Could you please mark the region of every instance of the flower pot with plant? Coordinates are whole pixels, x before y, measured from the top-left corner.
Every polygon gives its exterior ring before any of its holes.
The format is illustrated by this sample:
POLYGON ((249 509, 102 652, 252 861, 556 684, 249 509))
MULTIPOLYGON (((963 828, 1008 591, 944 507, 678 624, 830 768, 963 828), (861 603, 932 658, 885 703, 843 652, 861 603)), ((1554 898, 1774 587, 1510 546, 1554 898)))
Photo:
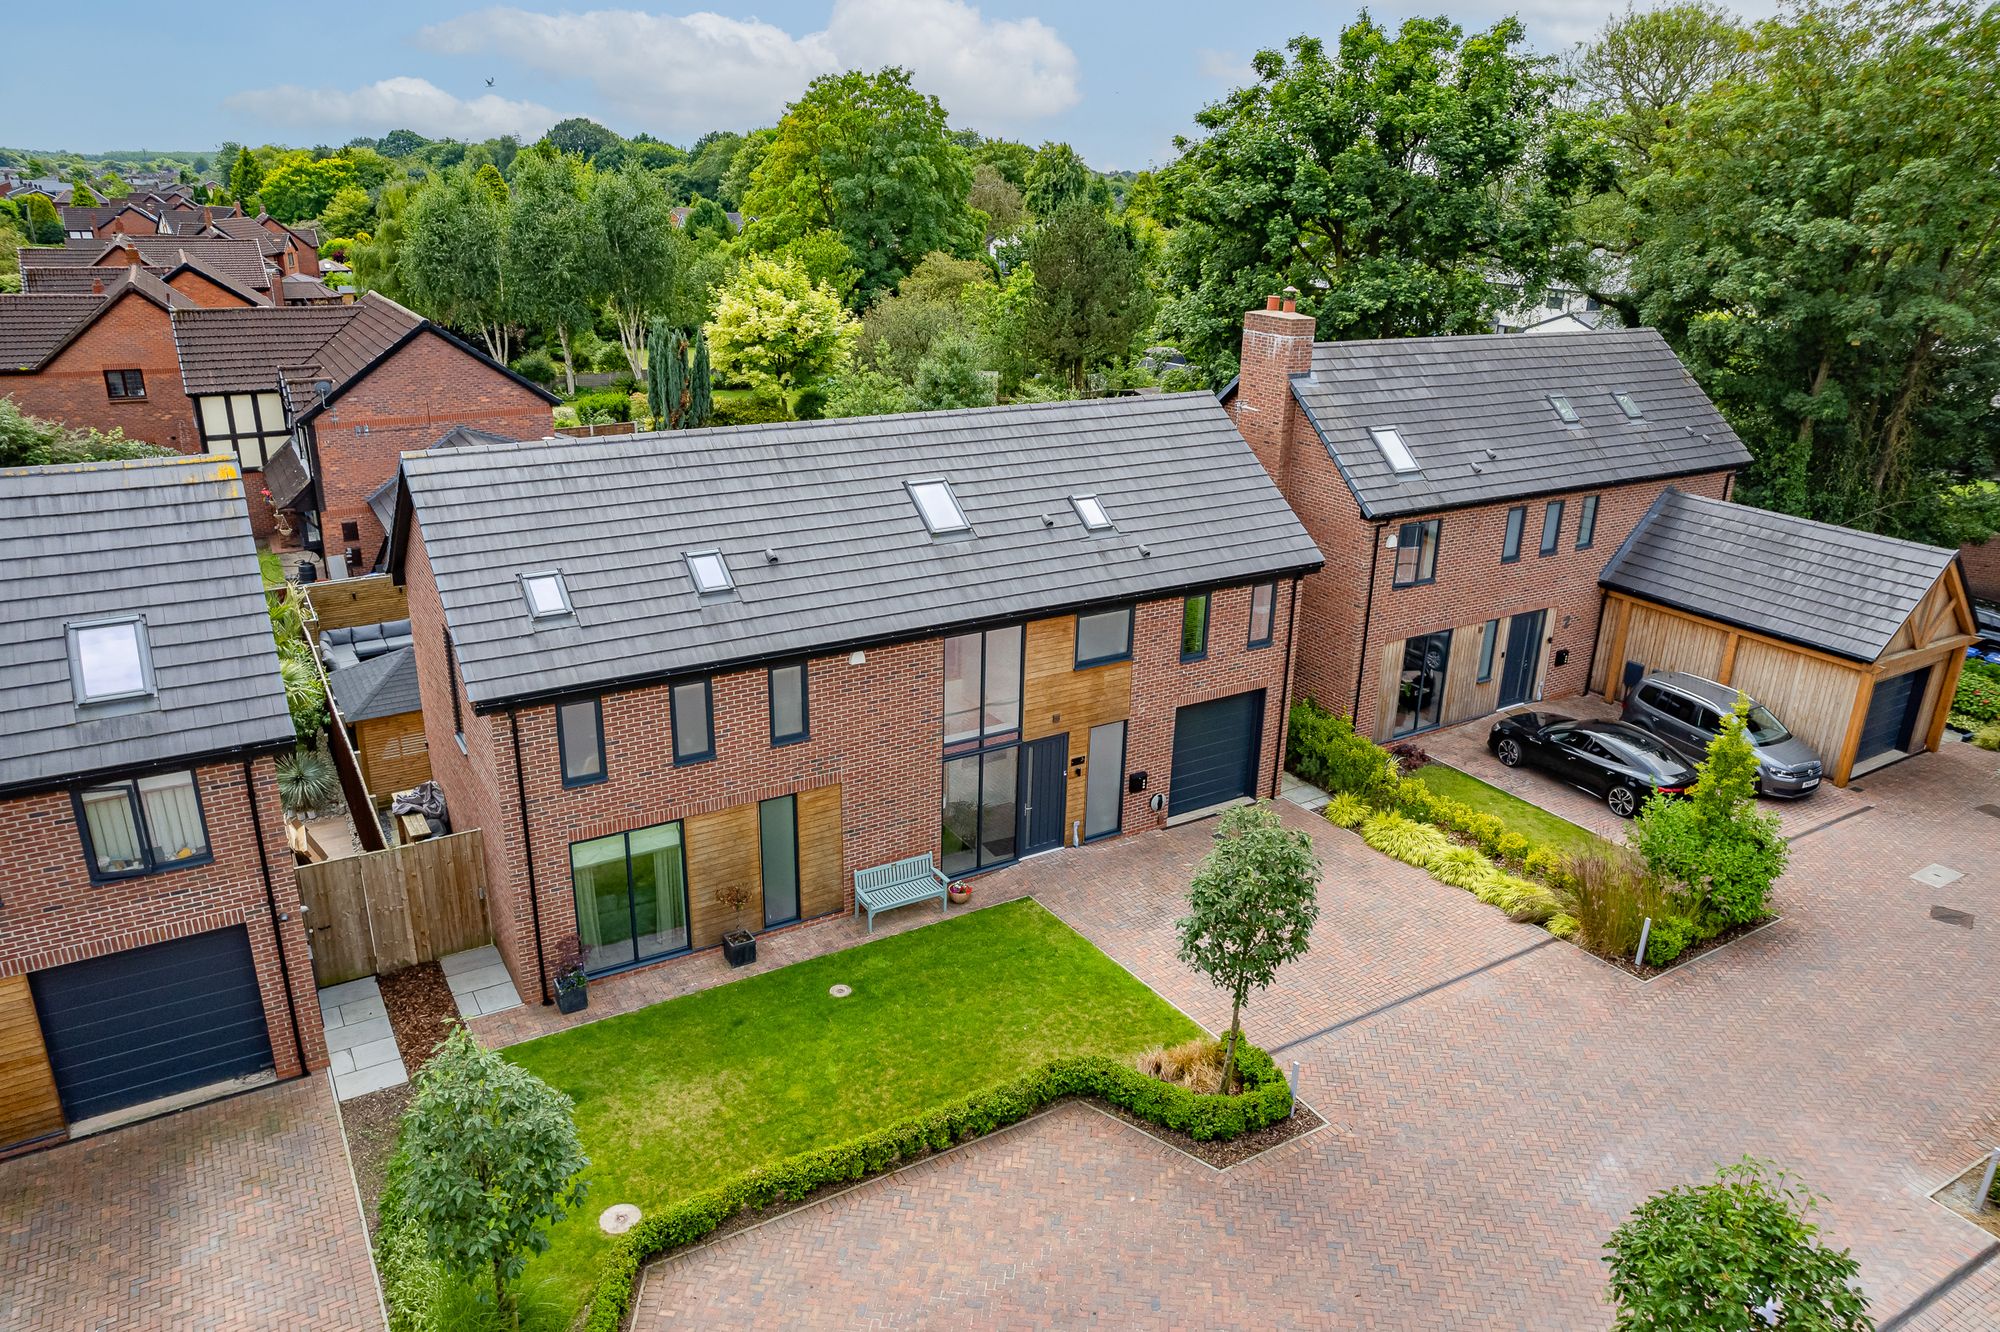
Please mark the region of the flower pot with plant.
POLYGON ((948 896, 950 901, 955 904, 962 904, 970 899, 971 893, 970 886, 959 882, 953 882, 948 887, 948 896))
POLYGON ((559 952, 555 988, 556 1001, 559 1012, 570 1015, 588 1007, 588 978, 584 970, 579 946, 573 940, 565 943, 559 952))
MULTIPOLYGON (((721 941, 726 960, 734 968, 756 961, 756 943, 754 935, 747 929, 740 927, 724 932, 721 941)), ((754 897, 753 888, 745 880, 734 880, 723 885, 717 892, 717 901, 727 915, 734 918, 741 918, 748 909, 754 897)))

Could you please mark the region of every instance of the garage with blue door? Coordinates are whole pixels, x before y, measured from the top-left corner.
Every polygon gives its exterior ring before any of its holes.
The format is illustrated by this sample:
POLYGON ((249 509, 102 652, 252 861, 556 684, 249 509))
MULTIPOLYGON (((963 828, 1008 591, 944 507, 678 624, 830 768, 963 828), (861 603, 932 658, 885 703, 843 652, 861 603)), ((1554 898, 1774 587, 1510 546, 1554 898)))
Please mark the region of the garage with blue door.
POLYGON ((1210 809, 1256 794, 1266 691, 1258 690, 1179 708, 1176 712, 1167 811, 1170 817, 1210 809))
POLYGON ((245 927, 236 926, 33 973, 29 979, 44 1044, 66 1121, 76 1123, 273 1068, 273 1054, 254 962, 245 927))

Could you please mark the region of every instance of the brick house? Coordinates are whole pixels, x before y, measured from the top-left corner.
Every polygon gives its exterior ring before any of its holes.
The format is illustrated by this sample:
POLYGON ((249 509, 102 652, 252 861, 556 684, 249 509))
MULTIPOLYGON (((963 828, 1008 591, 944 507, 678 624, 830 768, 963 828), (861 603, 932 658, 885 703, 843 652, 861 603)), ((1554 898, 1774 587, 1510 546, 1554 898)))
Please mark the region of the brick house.
POLYGON ((351 304, 179 312, 173 327, 185 391, 194 400, 202 439, 209 449, 236 454, 246 471, 258 474, 251 486, 255 509, 294 512, 305 548, 327 555, 333 572, 357 572, 374 566, 386 534, 368 499, 395 475, 401 452, 428 447, 454 426, 470 426, 511 440, 547 435, 555 398, 442 328, 372 291, 351 304))
POLYGON ((768 930, 851 910, 854 871, 927 852, 955 878, 1085 841, 1140 831, 1276 790, 1298 583, 1321 558, 1211 396, 1187 394, 525 444, 474 444, 404 457, 389 567, 407 594, 429 750, 455 827, 482 827, 496 940, 523 993, 548 998, 558 960, 573 941, 594 973, 715 947, 726 930, 768 930))
POLYGON ((0 637, 8 646, 0 667, 0 867, 0 1151, 50 1143, 325 1065, 327 1060, 272 760, 295 743, 268 622, 238 468, 227 458, 190 457, 0 471, 0 637))
POLYGON ((22 247, 18 252, 24 291, 36 290, 36 270, 55 268, 84 268, 113 269, 125 266, 151 267, 159 271, 190 263, 242 290, 255 292, 257 301, 269 304, 283 299, 273 295, 275 266, 267 263, 256 240, 223 236, 181 235, 137 236, 118 234, 105 239, 78 240, 59 248, 22 247))
POLYGON ((1581 693, 1587 684, 1603 599, 1598 582, 1607 562, 1670 484, 1689 494, 1723 498, 1748 452, 1654 329, 1600 330, 1587 338, 1478 336, 1316 343, 1312 318, 1272 301, 1245 317, 1240 377, 1222 392, 1227 410, 1325 556, 1325 569, 1305 580, 1297 688, 1380 741, 1413 734, 1520 703, 1581 693))

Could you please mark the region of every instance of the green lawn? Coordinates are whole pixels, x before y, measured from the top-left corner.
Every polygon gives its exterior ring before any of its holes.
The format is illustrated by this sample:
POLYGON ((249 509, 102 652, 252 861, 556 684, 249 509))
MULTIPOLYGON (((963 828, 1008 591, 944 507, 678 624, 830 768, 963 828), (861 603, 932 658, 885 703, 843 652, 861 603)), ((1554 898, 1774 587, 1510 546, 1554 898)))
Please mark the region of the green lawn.
POLYGON ((1442 763, 1431 762, 1412 774, 1439 794, 1454 798, 1480 811, 1497 815, 1510 830, 1527 837, 1532 844, 1547 844, 1577 856, 1605 850, 1607 843, 1595 834, 1522 799, 1442 763))
POLYGON ((611 1203, 632 1202, 646 1212, 763 1162, 846 1139, 1016 1076, 1057 1053, 1133 1054, 1200 1034, 1194 1024, 1032 900, 954 915, 940 923, 509 1048, 504 1055, 575 1098, 582 1142, 593 1163, 585 1213, 558 1226, 551 1251, 529 1264, 528 1280, 546 1282, 571 1311, 580 1306, 610 1241, 596 1226, 597 1215, 611 1203), (827 994, 837 982, 854 989, 844 1000, 827 994))

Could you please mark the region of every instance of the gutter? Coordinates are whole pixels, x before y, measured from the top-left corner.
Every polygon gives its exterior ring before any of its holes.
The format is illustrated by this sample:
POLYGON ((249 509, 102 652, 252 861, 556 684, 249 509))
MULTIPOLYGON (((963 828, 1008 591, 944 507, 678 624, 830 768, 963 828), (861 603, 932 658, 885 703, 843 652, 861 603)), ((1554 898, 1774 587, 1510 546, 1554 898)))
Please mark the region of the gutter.
POLYGON ((1368 589, 1360 635, 1354 698, 1349 717, 1350 723, 1358 716, 1369 647, 1369 638, 1379 561, 1379 553, 1382 547, 1380 537, 1386 529, 1387 522, 1377 522, 1371 530, 1371 559, 1369 569, 1368 589))
POLYGON ((246 800, 258 851, 259 864, 282 980, 301 1078, 309 1074, 281 926, 283 918, 278 914, 268 855, 255 795, 252 759, 244 758, 242 767, 246 800))
POLYGON ((518 810, 520 817, 535 947, 537 978, 541 1005, 548 1006, 551 1002, 544 961, 543 944, 531 833, 528 819, 517 712, 510 708, 507 712, 512 739, 512 748, 516 777, 518 810))

